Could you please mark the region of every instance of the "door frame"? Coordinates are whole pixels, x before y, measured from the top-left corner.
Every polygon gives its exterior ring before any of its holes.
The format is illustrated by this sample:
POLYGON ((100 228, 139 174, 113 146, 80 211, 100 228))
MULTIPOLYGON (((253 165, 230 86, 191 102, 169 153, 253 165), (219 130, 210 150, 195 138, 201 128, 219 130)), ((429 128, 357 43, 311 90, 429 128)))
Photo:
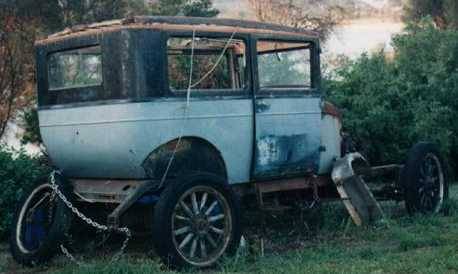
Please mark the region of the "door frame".
POLYGON ((256 105, 257 99, 270 98, 291 98, 298 97, 302 98, 306 97, 313 98, 322 98, 321 89, 321 80, 320 57, 321 52, 320 43, 318 38, 310 38, 297 35, 279 34, 251 34, 249 40, 249 52, 248 57, 250 60, 251 70, 251 90, 253 118, 252 153, 250 171, 250 181, 261 181, 273 179, 289 177, 297 177, 297 173, 290 176, 276 176, 267 178, 257 179, 254 177, 256 158, 257 138, 257 129, 256 117, 257 119, 256 105), (310 62, 311 60, 311 88, 307 89, 299 89, 293 92, 285 92, 284 90, 274 89, 261 91, 259 81, 257 53, 257 42, 260 40, 267 40, 289 42, 298 42, 311 43, 310 62))

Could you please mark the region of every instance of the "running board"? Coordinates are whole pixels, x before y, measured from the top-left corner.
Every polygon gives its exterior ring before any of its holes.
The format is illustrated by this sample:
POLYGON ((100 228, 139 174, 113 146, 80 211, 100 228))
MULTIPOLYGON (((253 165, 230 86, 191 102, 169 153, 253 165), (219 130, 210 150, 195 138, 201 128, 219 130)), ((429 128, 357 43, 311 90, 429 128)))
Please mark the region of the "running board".
POLYGON ((356 225, 360 226, 364 224, 370 224, 383 219, 383 213, 379 204, 366 184, 360 175, 355 174, 353 168, 353 164, 364 165, 368 166, 366 160, 358 153, 351 153, 340 159, 335 162, 331 176, 337 188, 337 190, 346 208, 356 225))

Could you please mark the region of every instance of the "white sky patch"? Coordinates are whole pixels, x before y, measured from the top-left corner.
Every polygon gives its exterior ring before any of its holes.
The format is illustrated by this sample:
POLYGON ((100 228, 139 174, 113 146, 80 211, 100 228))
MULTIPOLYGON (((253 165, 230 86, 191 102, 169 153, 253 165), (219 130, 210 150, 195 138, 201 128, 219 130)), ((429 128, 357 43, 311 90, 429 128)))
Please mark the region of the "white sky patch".
POLYGON ((30 155, 37 155, 41 153, 41 149, 37 146, 33 144, 22 145, 20 141, 20 137, 23 133, 24 135, 24 130, 16 124, 12 122, 8 123, 7 131, 6 131, 4 136, 3 137, 0 141, 0 145, 5 145, 15 150, 19 150, 22 148, 30 155))
POLYGON ((387 1, 385 0, 359 0, 366 3, 374 7, 379 9, 386 5, 387 3, 387 1))
POLYGON ((391 46, 392 36, 403 31, 404 24, 399 22, 376 20, 356 20, 348 22, 349 24, 338 26, 326 42, 324 48, 324 56, 341 55, 346 55, 350 57, 356 57, 365 52, 371 52, 383 49, 387 52, 391 52, 393 50, 391 46))

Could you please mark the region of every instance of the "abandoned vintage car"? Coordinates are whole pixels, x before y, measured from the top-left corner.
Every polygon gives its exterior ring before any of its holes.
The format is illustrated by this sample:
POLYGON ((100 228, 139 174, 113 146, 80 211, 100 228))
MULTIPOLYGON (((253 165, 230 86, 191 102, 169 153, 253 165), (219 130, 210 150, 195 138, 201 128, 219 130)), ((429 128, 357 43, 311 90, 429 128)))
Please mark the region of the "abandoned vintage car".
POLYGON ((371 167, 361 154, 353 151, 341 128, 341 116, 338 109, 324 100, 320 91, 320 46, 317 34, 310 31, 262 23, 235 20, 169 17, 134 17, 127 19, 71 28, 36 42, 37 84, 40 130, 47 151, 58 172, 38 183, 24 198, 17 211, 11 237, 11 252, 18 262, 27 265, 45 262, 58 252, 69 230, 73 213, 87 221, 77 208, 82 205, 96 208, 101 205, 112 210, 96 228, 118 231, 129 224, 126 217, 132 214, 146 221, 152 229, 154 248, 166 264, 203 267, 212 265, 224 254, 231 254, 237 249, 241 236, 239 196, 251 195, 262 209, 284 202, 284 197, 289 195, 307 201, 325 197, 341 199, 356 224, 360 225, 381 219, 383 215, 377 199, 405 200, 409 213, 437 213, 444 205, 448 190, 445 166, 436 147, 428 143, 419 143, 413 147, 404 163, 371 167), (365 180, 378 175, 394 179, 377 190, 370 191, 365 180), (145 205, 150 211, 129 210, 140 204, 145 205))

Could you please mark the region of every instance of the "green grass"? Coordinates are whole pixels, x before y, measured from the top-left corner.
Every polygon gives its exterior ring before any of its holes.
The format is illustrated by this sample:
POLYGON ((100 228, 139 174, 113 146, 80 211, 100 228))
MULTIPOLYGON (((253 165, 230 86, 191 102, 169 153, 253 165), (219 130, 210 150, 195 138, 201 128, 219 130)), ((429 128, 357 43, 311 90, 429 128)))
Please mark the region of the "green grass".
MULTIPOLYGON (((267 219, 268 225, 249 223, 245 234, 249 242, 248 254, 225 259, 222 263, 213 269, 204 271, 190 270, 186 272, 201 273, 359 273, 458 273, 458 190, 456 186, 452 190, 452 199, 448 216, 422 217, 407 217, 402 204, 384 203, 384 211, 388 216, 385 223, 372 227, 356 227, 349 222, 346 213, 340 204, 329 204, 324 206, 320 212, 304 216, 298 213, 281 216, 271 216, 267 219), (264 239, 265 255, 261 256, 260 239, 264 239), (322 218, 318 225, 312 224, 317 217, 322 218)), ((69 274, 97 273, 118 274, 125 273, 140 274, 163 272, 174 273, 163 266, 155 256, 148 256, 132 247, 120 262, 110 263, 109 256, 89 260, 94 254, 84 254, 86 265, 80 267, 70 263, 64 258, 56 259, 50 268, 26 270, 16 266, 15 271, 30 271, 34 273, 38 271, 69 274)), ((15 267, 11 264, 2 270, 10 271, 15 267)), ((0 270, 5 260, 4 256, 0 256, 0 270)))
POLYGON ((3 247, 0 252, 0 273, 6 272, 7 258, 6 251, 3 251, 3 247))
MULTIPOLYGON (((375 229, 365 228, 367 229, 352 228, 345 234, 329 239, 314 240, 305 247, 300 249, 278 253, 272 253, 262 257, 254 255, 229 259, 212 271, 220 273, 369 273, 445 273, 458 272, 458 217, 442 217, 440 222, 429 219, 414 220, 404 219, 390 223, 388 228, 375 229)), ((77 267, 69 265, 55 272, 72 274, 87 273, 155 273, 163 270, 157 261, 143 258, 128 258, 111 265, 104 261, 95 261, 84 267, 77 267)))

